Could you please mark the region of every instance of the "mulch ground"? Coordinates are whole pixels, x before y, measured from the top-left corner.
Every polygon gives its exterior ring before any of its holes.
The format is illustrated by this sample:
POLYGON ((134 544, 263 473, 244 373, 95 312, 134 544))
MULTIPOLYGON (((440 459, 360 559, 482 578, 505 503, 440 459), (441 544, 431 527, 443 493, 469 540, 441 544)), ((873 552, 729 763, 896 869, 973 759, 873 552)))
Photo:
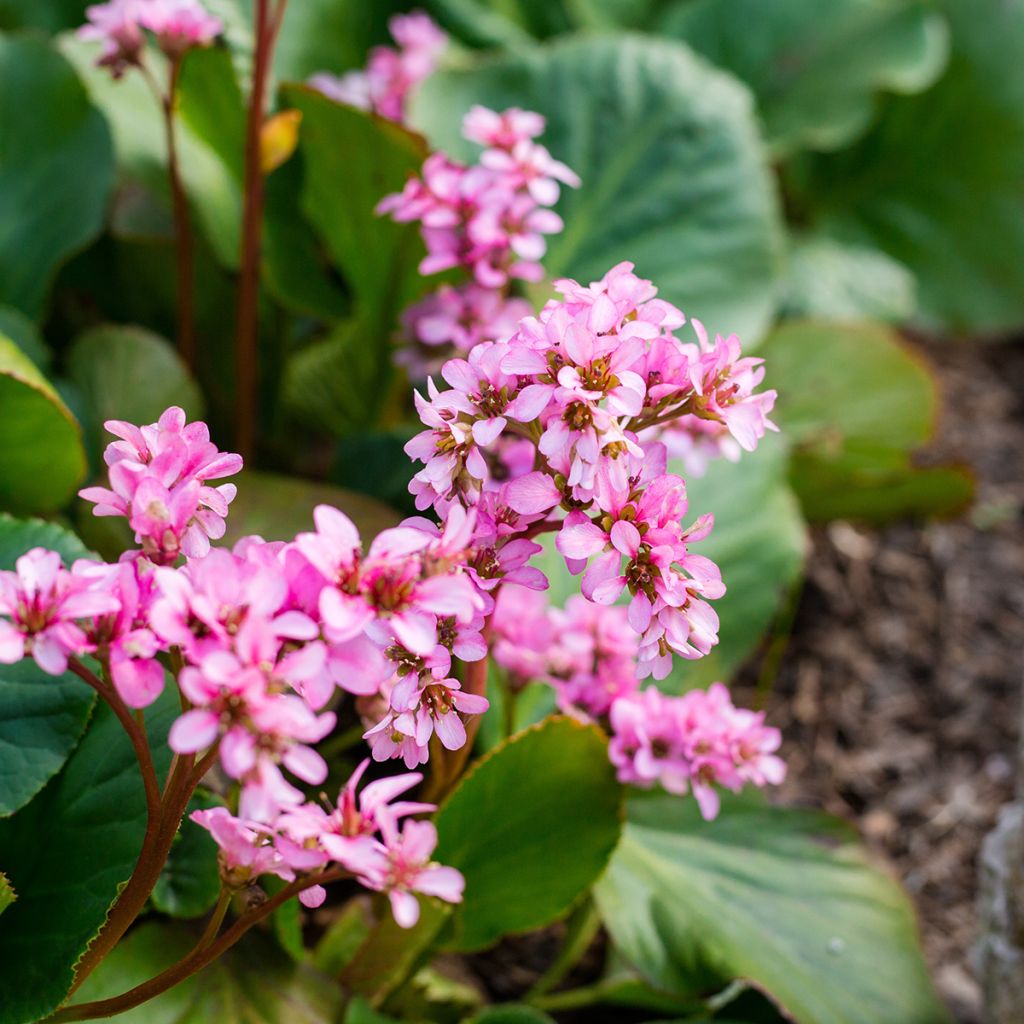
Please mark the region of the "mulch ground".
MULTIPOLYGON (((1024 346, 921 345, 939 375, 944 394, 944 413, 932 456, 970 463, 979 483, 974 508, 958 521, 892 525, 876 531, 837 521, 814 532, 808 576, 791 637, 767 703, 770 722, 782 728, 790 774, 781 796, 784 802, 820 806, 855 820, 870 846, 894 868, 917 905, 926 954, 940 992, 963 1024, 981 1022, 981 995, 970 965, 975 933, 976 862, 979 848, 1004 802, 1012 798, 1017 774, 1024 656, 1024 346)), ((741 681, 737 697, 752 697, 741 681)))

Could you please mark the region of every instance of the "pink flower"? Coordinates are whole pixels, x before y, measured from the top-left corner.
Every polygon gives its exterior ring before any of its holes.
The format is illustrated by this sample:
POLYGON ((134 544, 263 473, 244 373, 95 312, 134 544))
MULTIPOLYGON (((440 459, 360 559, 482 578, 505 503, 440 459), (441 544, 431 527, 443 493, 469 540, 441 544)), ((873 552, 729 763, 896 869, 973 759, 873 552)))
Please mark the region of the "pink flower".
POLYGON ((123 440, 109 444, 104 455, 109 471, 111 488, 91 487, 78 492, 82 498, 96 503, 95 516, 121 515, 127 517, 146 556, 156 564, 173 564, 181 554, 194 558, 204 556, 210 549, 210 540, 224 536, 226 516, 237 489, 232 483, 211 487, 209 481, 236 474, 243 464, 239 455, 220 452, 210 441, 208 427, 202 422, 187 423, 183 410, 172 406, 153 424, 141 428, 119 421, 106 421, 105 428, 123 440))
POLYGON ((489 703, 486 698, 463 692, 457 679, 433 679, 421 686, 416 676, 408 676, 395 685, 391 697, 391 711, 363 736, 369 741, 374 760, 380 761, 401 756, 410 769, 427 761, 430 737, 435 733, 446 750, 460 749, 466 742, 467 736, 461 714, 480 714, 487 710, 489 703))
POLYGON ((385 818, 380 825, 383 842, 380 856, 358 880, 369 888, 388 893, 396 923, 405 928, 413 927, 419 919, 419 905, 414 892, 436 897, 451 903, 461 902, 466 881, 457 869, 433 863, 430 858, 437 845, 437 830, 431 822, 406 820, 400 832, 394 823, 385 818))
POLYGON ((87 574, 64 569, 59 554, 40 548, 34 548, 17 559, 15 571, 0 571, 0 663, 16 663, 29 654, 43 671, 51 675, 60 675, 66 670, 69 656, 91 652, 94 648, 80 622, 94 616, 115 613, 119 607, 117 597, 94 585, 95 581, 87 574))
POLYGON ((190 48, 198 46, 209 46, 224 27, 219 19, 209 14, 198 0, 142 0, 139 10, 139 21, 143 27, 153 32, 161 49, 172 59, 178 59, 190 48))
POLYGON ((418 11, 403 15, 395 15, 389 22, 389 30, 399 49, 383 46, 372 49, 366 70, 353 71, 338 77, 322 71, 309 79, 309 84, 337 102, 342 102, 398 122, 404 121, 406 101, 411 91, 433 73, 447 46, 448 37, 425 13, 418 11))
POLYGON ((680 697, 663 696, 655 687, 615 700, 610 711, 612 731, 608 754, 618 770, 619 781, 647 788, 658 783, 671 793, 693 792, 705 819, 713 819, 719 811, 719 797, 715 785, 738 791, 746 782, 759 786, 781 783, 785 775, 785 765, 775 754, 781 739, 779 732, 764 725, 764 715, 733 707, 727 688, 716 682, 707 691, 693 690, 680 697))
POLYGON ((230 888, 241 889, 255 883, 261 875, 272 874, 286 881, 293 881, 296 875, 284 862, 273 844, 271 830, 255 823, 247 822, 234 816, 223 806, 193 811, 189 819, 208 831, 218 845, 222 879, 230 888))
POLYGON ((144 0, 109 0, 105 3, 92 5, 86 8, 87 22, 78 29, 78 36, 83 40, 102 43, 103 48, 97 64, 109 68, 114 78, 120 78, 129 67, 137 65, 145 43, 139 16, 144 0))

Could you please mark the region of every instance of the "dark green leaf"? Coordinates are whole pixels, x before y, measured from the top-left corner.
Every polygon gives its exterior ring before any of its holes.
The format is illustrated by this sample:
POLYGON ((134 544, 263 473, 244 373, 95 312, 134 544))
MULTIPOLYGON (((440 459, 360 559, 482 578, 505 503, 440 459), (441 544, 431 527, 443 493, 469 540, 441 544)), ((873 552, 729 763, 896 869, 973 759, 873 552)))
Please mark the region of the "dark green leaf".
POLYGON ((91 553, 75 534, 56 523, 37 519, 18 519, 0 512, 0 570, 10 570, 14 568, 17 558, 31 548, 40 547, 59 552, 65 564, 70 566, 77 558, 93 557, 91 553))
POLYGON ((673 4, 658 25, 661 31, 687 41, 695 50, 745 81, 756 94, 770 145, 777 154, 803 147, 833 151, 861 134, 872 120, 875 92, 915 93, 930 86, 943 71, 948 51, 948 35, 944 21, 930 3, 918 0, 725 0, 698 0, 673 4))
MULTIPOLYGON (((341 991, 311 968, 293 963, 266 937, 252 932, 237 946, 204 970, 151 1001, 118 1016, 119 1024, 331 1024, 338 1019, 341 1007, 341 991)), ((72 1002, 82 1002, 113 997, 158 974, 190 951, 197 937, 179 925, 170 927, 150 921, 134 930, 87 980, 72 1002)))
POLYGON ((62 767, 84 732, 94 702, 95 692, 69 672, 57 677, 46 675, 30 658, 13 665, 0 665, 0 818, 10 815, 29 802, 62 767))
POLYGON ((736 332, 750 342, 766 328, 774 309, 782 239, 778 205, 748 92, 731 77, 710 67, 681 43, 625 35, 618 38, 570 38, 507 57, 477 61, 470 69, 436 73, 420 89, 413 106, 413 123, 427 132, 432 142, 456 156, 472 156, 479 150, 460 138, 461 118, 475 102, 499 109, 519 105, 545 114, 548 128, 540 141, 582 177, 581 189, 564 188, 558 211, 566 221, 564 233, 550 237, 546 268, 552 276, 568 275, 585 282, 600 277, 621 260, 634 261, 638 273, 653 280, 664 297, 719 332, 736 332))
POLYGON ((357 298, 357 312, 377 331, 372 343, 385 349, 399 312, 424 289, 416 267, 424 251, 415 225, 399 225, 374 214, 375 205, 387 194, 401 189, 410 173, 418 171, 427 153, 422 140, 400 126, 337 103, 306 87, 290 86, 283 91, 286 104, 301 111, 300 145, 305 175, 301 205, 306 216, 326 244, 329 253, 357 298))
POLYGON ((41 313, 52 277, 59 265, 99 233, 114 179, 113 151, 109 132, 101 114, 91 104, 72 67, 40 37, 29 35, 0 37, 0 225, 0 303, 9 304, 36 318, 41 313))
POLYGON ((178 90, 178 113, 195 136, 213 152, 238 183, 242 183, 245 145, 246 108, 228 50, 221 47, 193 48, 183 60, 178 90))
POLYGON ((18 310, 11 307, 0 307, 0 334, 8 338, 41 370, 45 371, 51 362, 51 355, 37 328, 31 320, 18 310))
MULTIPOLYGON (((18 894, 18 902, 5 913, 0 936, 0 960, 4 965, 4 985, 0 987, 0 1023, 27 1024, 45 1017, 59 1005, 71 985, 75 963, 98 932, 119 889, 130 876, 139 853, 146 822, 145 799, 136 758, 119 722, 106 705, 100 702, 85 735, 63 770, 34 800, 10 818, 0 821, 0 865, 18 894)), ((170 724, 180 712, 177 696, 169 687, 159 701, 146 710, 147 727, 158 771, 165 772, 171 756, 165 741, 170 724)))
POLYGON ((470 1024, 554 1024, 553 1018, 538 1010, 528 1006, 512 1004, 488 1008, 473 1018, 470 1024))
POLYGON ((51 32, 78 27, 85 20, 85 9, 90 0, 0 0, 0 29, 38 28, 51 32))
POLYGON ((10 340, 0 336, 0 433, 0 507, 17 512, 51 511, 60 507, 68 501, 85 473, 85 458, 80 427, 53 388, 36 367, 10 340))
POLYGON ((312 962, 316 969, 329 976, 337 976, 350 961, 370 933, 369 906, 365 899, 356 898, 350 901, 332 921, 327 930, 317 944, 313 953, 312 962))
POLYGON ((154 907, 162 913, 178 918, 196 918, 210 910, 217 900, 221 886, 219 871, 217 846, 209 832, 190 820, 190 816, 194 811, 223 805, 223 800, 206 791, 197 791, 190 801, 181 827, 151 897, 154 907))
POLYGON ((440 839, 436 859, 461 870, 467 880, 464 902, 457 910, 455 948, 472 949, 488 946, 505 934, 541 927, 560 917, 601 874, 621 832, 621 791, 607 756, 607 743, 598 729, 556 716, 511 738, 478 761, 442 806, 436 818, 440 839))
POLYGON ((100 452, 111 439, 101 429, 107 419, 117 419, 139 424, 154 423, 169 406, 181 406, 192 420, 203 418, 203 400, 199 389, 169 342, 145 328, 107 325, 90 330, 76 339, 66 357, 67 373, 80 390, 91 412, 93 434, 91 449, 100 452))
POLYGON ((748 801, 728 801, 716 822, 701 822, 693 801, 664 797, 632 801, 625 836, 595 892, 604 921, 618 949, 657 987, 686 994, 695 980, 745 978, 764 989, 799 1024, 943 1024, 949 1018, 933 991, 919 948, 913 912, 905 896, 889 876, 872 868, 844 825, 821 814, 770 808, 748 801))
POLYGON ((835 237, 875 245, 912 270, 918 279, 922 316, 927 324, 959 332, 1010 332, 1024 324, 1024 162, 1024 76, 1006 73, 1024 51, 1024 2, 1020 0, 941 0, 936 6, 948 16, 952 29, 952 51, 948 71, 932 89, 916 97, 893 98, 886 104, 880 123, 861 143, 841 154, 804 161, 789 178, 797 209, 835 237))
POLYGON ((292 415, 305 425, 321 432, 328 431, 342 437, 376 422, 382 403, 387 396, 386 381, 388 374, 389 346, 382 344, 375 330, 357 322, 346 322, 338 325, 331 333, 294 353, 287 362, 282 387, 283 401, 292 415))
POLYGON ((395 1018, 379 1013, 364 999, 358 997, 349 1002, 344 1019, 344 1024, 400 1024, 395 1018))

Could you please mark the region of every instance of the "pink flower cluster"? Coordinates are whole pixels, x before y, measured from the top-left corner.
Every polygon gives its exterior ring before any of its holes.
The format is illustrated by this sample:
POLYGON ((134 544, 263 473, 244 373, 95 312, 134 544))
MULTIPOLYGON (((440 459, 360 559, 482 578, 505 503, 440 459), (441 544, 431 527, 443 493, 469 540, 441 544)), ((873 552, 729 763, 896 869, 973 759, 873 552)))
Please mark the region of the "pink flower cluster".
POLYGON ((310 77, 309 84, 333 100, 361 109, 367 110, 393 121, 404 122, 407 97, 414 88, 432 74, 447 47, 448 37, 424 12, 394 15, 388 23, 389 31, 398 49, 380 45, 372 50, 365 70, 352 71, 340 76, 322 72, 310 77))
POLYGON ((637 638, 628 625, 626 607, 592 605, 578 595, 569 598, 564 609, 550 607, 544 595, 515 588, 501 592, 493 624, 495 662, 508 672, 507 684, 514 690, 534 681, 553 686, 562 711, 604 724, 610 730, 609 755, 621 782, 647 788, 659 784, 675 795, 692 791, 705 818, 715 818, 719 809, 718 785, 737 792, 745 784, 763 786, 783 781, 785 764, 774 754, 780 743, 779 731, 764 725, 764 715, 735 707, 722 683, 678 697, 666 696, 653 686, 641 689, 637 676, 637 638))
POLYGON ((239 455, 219 452, 211 442, 208 428, 201 422, 187 423, 184 411, 172 406, 153 424, 142 428, 120 421, 107 421, 105 429, 123 439, 108 446, 105 453, 111 488, 91 487, 81 490, 80 497, 95 503, 97 516, 126 516, 146 557, 156 564, 171 564, 182 554, 196 558, 210 551, 210 539, 219 539, 225 532, 224 520, 237 489, 232 483, 213 486, 208 482, 237 474, 243 464, 239 455))
POLYGON ((467 166, 439 152, 427 158, 420 178, 410 178, 402 192, 388 196, 377 206, 378 213, 390 213, 398 222, 419 222, 427 253, 419 268, 425 276, 458 267, 470 271, 476 283, 486 289, 502 289, 510 279, 539 280, 544 276, 539 260, 547 249, 544 236, 562 230, 562 220, 551 208, 559 198, 559 182, 578 187, 579 178, 533 139, 543 131, 545 121, 540 115, 514 108, 501 114, 477 106, 464 118, 465 137, 486 146, 477 165, 467 166))
POLYGON ((443 529, 420 518, 380 533, 365 553, 353 523, 337 509, 322 505, 313 512, 316 529, 286 543, 245 537, 230 550, 210 547, 208 538, 222 536, 233 485, 212 488, 207 481, 239 471, 241 459, 217 450, 204 423, 191 423, 174 407, 146 427, 111 420, 106 427, 118 437, 106 450, 111 488, 88 488, 82 494, 97 503, 96 515, 127 515, 141 547, 113 566, 83 558, 67 570, 57 553, 34 548, 18 560, 15 571, 0 573, 0 662, 12 663, 31 655, 46 673, 62 674, 73 656, 94 655, 123 703, 141 710, 154 702, 164 689, 165 661, 174 665, 184 710, 171 727, 167 743, 179 756, 216 755, 225 776, 239 786, 238 817, 221 810, 204 812, 199 819, 220 842, 232 878, 267 870, 289 879, 336 861, 371 888, 389 892, 401 924, 416 920, 415 890, 458 900, 462 877, 429 861, 436 839, 432 825, 397 820, 425 806, 405 803, 389 810, 383 804, 419 781, 419 775, 367 787, 357 807, 354 778, 333 812, 310 804, 295 780, 316 787, 326 780, 328 767, 314 746, 334 728, 337 715, 326 707, 340 691, 381 700, 386 706, 367 734, 375 759, 403 756, 409 766, 426 762, 432 735, 451 750, 468 741, 462 717, 486 711, 487 699, 464 691, 453 673, 453 656, 469 662, 485 657, 484 616, 494 606, 468 544, 476 532, 477 513, 458 508, 443 529))
POLYGON ((153 34, 160 49, 173 60, 178 60, 189 48, 210 45, 223 29, 221 21, 207 12, 198 0, 109 0, 86 8, 87 22, 79 30, 79 36, 84 40, 102 43, 103 47, 98 63, 109 69, 115 78, 121 77, 128 68, 139 65, 145 45, 145 29, 153 34))
POLYGON ((666 677, 674 654, 688 659, 704 656, 717 641, 718 619, 708 602, 725 593, 717 566, 688 549, 711 531, 710 516, 684 529, 687 501, 684 480, 667 471, 667 452, 658 436, 668 423, 678 426, 687 417, 720 425, 746 450, 752 450, 768 428, 775 392, 756 392, 764 373, 760 360, 742 357, 736 337, 709 339, 701 324, 694 322, 697 342, 681 342, 674 333, 686 322, 681 311, 656 297, 656 289, 624 262, 588 288, 566 279, 555 284, 563 299, 549 302, 538 317, 524 318, 508 341, 477 344, 465 359, 452 359, 441 368, 447 391, 428 381, 427 398, 417 394, 415 403, 426 429, 409 441, 405 452, 424 465, 410 484, 418 505, 448 516, 454 507, 477 508, 479 524, 491 520, 497 525, 496 556, 537 533, 558 529, 557 547, 573 575, 583 572, 582 593, 589 601, 612 605, 625 590, 630 594, 628 624, 640 637, 639 676, 666 677))
POLYGON ((653 687, 615 701, 609 712, 612 732, 608 752, 622 782, 648 788, 657 783, 670 793, 683 794, 692 790, 704 818, 711 820, 719 813, 720 799, 715 785, 737 792, 747 783, 759 786, 781 783, 785 776, 785 764, 775 753, 782 741, 778 730, 764 725, 764 714, 734 707, 725 685, 716 682, 706 690, 693 690, 679 697, 666 696, 653 687))
POLYGON ((606 717, 615 700, 635 693, 639 688, 636 663, 638 644, 636 633, 628 626, 626 607, 596 605, 577 595, 570 597, 563 609, 551 607, 544 594, 519 588, 502 590, 495 612, 493 653, 495 661, 509 673, 511 685, 518 689, 530 681, 547 683, 555 689, 559 706, 565 712, 595 720, 606 717))
MULTIPOLYGON (((341 791, 335 808, 310 801, 290 808, 271 825, 233 815, 224 807, 193 812, 192 819, 210 832, 220 849, 221 876, 230 889, 241 889, 256 883, 260 875, 271 874, 289 882, 308 874, 336 866, 356 877, 366 888, 388 894, 396 922, 403 927, 413 927, 420 914, 415 892, 460 903, 465 881, 458 871, 430 860, 438 840, 434 824, 408 819, 408 815, 436 810, 433 804, 394 800, 423 780, 418 772, 370 782, 357 797, 357 786, 369 762, 364 760, 341 791)), ((323 887, 317 883, 303 890, 298 897, 307 907, 320 906, 326 895, 323 887)))

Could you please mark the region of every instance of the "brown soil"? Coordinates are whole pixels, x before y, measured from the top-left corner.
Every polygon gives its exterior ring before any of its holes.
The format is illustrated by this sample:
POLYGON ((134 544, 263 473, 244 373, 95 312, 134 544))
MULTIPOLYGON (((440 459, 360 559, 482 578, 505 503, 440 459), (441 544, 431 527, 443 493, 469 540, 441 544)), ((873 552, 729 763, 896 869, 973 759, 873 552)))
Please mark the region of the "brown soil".
POLYGON ((919 525, 900 523, 875 531, 840 522, 815 531, 808 575, 791 638, 768 704, 770 721, 783 729, 790 775, 782 794, 783 801, 823 807, 855 820, 870 845, 894 867, 918 907, 925 950, 939 990, 963 1024, 981 1022, 981 994, 970 967, 975 936, 976 861, 981 841, 1014 791, 1024 662, 1024 346, 923 345, 942 382, 946 406, 934 455, 970 463, 978 479, 977 499, 971 513, 956 521, 919 525))

